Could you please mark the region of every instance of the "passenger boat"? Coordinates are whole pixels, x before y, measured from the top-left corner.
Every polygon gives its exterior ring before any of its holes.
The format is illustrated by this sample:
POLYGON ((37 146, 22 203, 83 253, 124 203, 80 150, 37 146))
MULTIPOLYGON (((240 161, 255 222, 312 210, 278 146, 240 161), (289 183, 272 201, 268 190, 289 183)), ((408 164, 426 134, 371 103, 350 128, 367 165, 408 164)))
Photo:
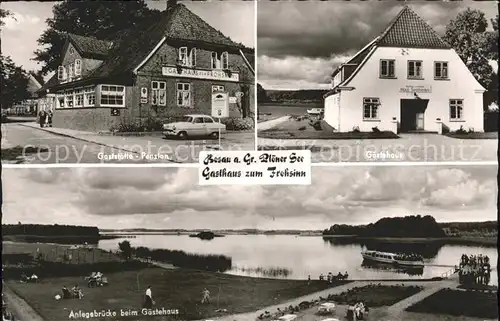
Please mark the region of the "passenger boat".
POLYGON ((311 108, 313 109, 308 109, 307 111, 308 115, 312 116, 316 116, 321 115, 324 113, 324 109, 322 108, 311 108))
POLYGON ((424 267, 424 262, 422 257, 418 255, 408 255, 385 252, 366 250, 361 253, 363 258, 370 261, 385 263, 393 264, 401 266, 416 267, 424 267))

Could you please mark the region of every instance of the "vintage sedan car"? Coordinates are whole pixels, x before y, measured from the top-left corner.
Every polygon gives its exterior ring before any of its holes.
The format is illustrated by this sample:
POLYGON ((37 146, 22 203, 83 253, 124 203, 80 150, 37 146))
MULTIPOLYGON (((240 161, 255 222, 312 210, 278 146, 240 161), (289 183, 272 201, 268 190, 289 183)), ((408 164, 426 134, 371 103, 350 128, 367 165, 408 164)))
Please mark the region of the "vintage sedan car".
POLYGON ((297 319, 297 315, 293 314, 287 314, 285 315, 284 315, 278 318, 277 321, 292 321, 296 319, 297 319))
POLYGON ((189 115, 185 115, 181 121, 165 124, 163 126, 163 134, 166 138, 174 136, 185 140, 188 136, 193 137, 209 136, 215 139, 219 138, 219 134, 226 132, 226 125, 223 124, 210 116, 201 114, 193 114, 189 115))

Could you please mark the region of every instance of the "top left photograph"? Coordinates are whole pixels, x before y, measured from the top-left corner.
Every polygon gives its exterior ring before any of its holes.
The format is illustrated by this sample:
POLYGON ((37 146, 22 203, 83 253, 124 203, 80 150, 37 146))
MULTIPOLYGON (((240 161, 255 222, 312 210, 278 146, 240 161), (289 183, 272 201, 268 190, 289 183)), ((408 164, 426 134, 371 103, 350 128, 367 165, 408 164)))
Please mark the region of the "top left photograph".
POLYGON ((251 1, 226 2, 164 1, 119 1, 8 2, 2 4, 0 20, 1 36, 1 160, 3 164, 94 164, 197 163, 200 150, 255 150, 255 3, 251 1))

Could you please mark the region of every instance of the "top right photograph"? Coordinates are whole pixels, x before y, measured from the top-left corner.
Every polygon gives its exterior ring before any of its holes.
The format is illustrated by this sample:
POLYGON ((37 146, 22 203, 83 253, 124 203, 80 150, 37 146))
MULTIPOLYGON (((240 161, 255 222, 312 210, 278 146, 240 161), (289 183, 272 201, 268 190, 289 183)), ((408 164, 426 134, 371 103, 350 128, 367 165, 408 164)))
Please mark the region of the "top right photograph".
POLYGON ((498 100, 498 2, 455 1, 451 2, 426 1, 310 2, 273 2, 259 2, 258 9, 257 52, 258 150, 290 150, 309 149, 315 163, 344 162, 477 162, 497 160, 499 108, 498 100))

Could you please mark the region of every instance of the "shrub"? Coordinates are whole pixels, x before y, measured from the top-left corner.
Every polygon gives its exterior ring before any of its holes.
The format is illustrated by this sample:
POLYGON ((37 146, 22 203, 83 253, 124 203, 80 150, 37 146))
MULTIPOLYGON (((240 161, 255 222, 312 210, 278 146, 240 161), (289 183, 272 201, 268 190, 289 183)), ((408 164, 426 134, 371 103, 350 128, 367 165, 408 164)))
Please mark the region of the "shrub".
POLYGON ((460 126, 460 128, 454 132, 458 134, 464 134, 468 132, 462 127, 464 126, 460 126))
POLYGON ((358 126, 354 126, 356 127, 353 127, 351 132, 358 133, 360 133, 361 132, 359 127, 358 126))
POLYGON ((380 131, 377 126, 373 127, 372 126, 372 131, 375 133, 380 133, 380 131))
POLYGON ((221 123, 225 124, 227 130, 239 131, 246 130, 250 130, 254 128, 254 120, 250 118, 228 117, 230 118, 222 118, 221 123))

